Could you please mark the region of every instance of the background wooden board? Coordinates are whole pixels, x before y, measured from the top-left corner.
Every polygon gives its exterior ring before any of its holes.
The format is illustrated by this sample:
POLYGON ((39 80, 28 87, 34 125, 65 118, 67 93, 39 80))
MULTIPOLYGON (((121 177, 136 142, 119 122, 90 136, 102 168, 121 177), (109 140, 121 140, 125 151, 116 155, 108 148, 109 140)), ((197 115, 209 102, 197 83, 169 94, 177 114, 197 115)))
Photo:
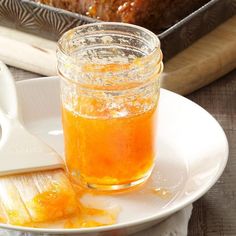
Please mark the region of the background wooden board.
MULTIPOLYGON (((229 161, 223 175, 212 189, 194 204, 193 212, 189 226, 189 236, 236 236, 236 69, 234 71, 208 86, 201 89, 187 96, 190 99, 200 105, 208 111, 217 119, 224 129, 229 140, 230 152, 229 161)), ((11 70, 16 80, 28 79, 31 78, 38 77, 39 75, 17 69, 10 67, 11 70)))
POLYGON ((210 33, 196 42, 190 47, 178 54, 164 65, 164 72, 162 76, 162 87, 173 91, 177 93, 185 95, 207 85, 226 74, 234 68, 236 68, 236 15, 226 22, 222 24, 210 33))

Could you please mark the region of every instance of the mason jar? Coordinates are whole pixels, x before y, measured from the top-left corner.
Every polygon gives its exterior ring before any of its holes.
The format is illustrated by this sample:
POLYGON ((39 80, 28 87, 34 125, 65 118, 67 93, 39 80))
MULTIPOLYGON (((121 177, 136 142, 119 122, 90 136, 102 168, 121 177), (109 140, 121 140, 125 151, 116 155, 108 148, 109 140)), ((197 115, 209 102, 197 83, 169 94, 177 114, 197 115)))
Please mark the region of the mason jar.
POLYGON ((77 27, 65 33, 59 41, 57 53, 58 65, 58 70, 61 80, 61 101, 66 163, 70 176, 74 182, 90 188, 101 190, 118 190, 128 188, 144 182, 150 175, 154 165, 156 154, 156 114, 158 109, 159 87, 159 80, 163 67, 159 40, 155 34, 144 28, 129 24, 119 23, 96 23, 77 27))

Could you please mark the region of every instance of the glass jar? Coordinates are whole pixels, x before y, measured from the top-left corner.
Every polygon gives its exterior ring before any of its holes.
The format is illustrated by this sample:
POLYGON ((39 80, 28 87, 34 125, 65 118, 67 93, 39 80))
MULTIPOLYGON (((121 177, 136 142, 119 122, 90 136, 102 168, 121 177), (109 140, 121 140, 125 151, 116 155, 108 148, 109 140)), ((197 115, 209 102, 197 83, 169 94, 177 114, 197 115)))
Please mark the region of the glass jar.
POLYGON ((57 52, 58 68, 61 79, 61 96, 66 162, 69 173, 74 181, 90 188, 102 190, 115 190, 127 188, 144 182, 150 175, 153 167, 156 154, 155 146, 156 130, 156 113, 159 95, 159 76, 163 69, 162 58, 159 41, 156 35, 144 28, 124 23, 96 23, 77 27, 67 32, 60 38, 57 52))

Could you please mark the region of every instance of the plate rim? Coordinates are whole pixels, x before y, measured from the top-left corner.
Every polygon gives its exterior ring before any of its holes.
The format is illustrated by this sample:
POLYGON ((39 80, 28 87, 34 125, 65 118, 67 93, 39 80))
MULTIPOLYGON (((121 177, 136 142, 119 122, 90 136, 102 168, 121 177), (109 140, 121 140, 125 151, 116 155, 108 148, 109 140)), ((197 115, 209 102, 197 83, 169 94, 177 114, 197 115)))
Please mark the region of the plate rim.
MULTIPOLYGON (((169 96, 176 96, 181 98, 195 106, 203 112, 207 113, 212 122, 215 122, 219 129, 222 134, 222 138, 224 139, 225 145, 225 152, 221 159, 222 161, 222 165, 219 165, 219 168, 213 180, 207 185, 198 191, 194 194, 190 198, 185 200, 181 200, 178 204, 171 207, 163 213, 157 213, 154 215, 141 219, 137 220, 133 220, 126 222, 105 226, 94 227, 88 228, 61 229, 43 228, 37 228, 21 226, 17 226, 6 224, 0 223, 0 228, 10 230, 30 232, 37 233, 59 234, 63 234, 67 233, 69 234, 106 232, 106 231, 117 230, 151 222, 156 221, 159 219, 164 218, 180 210, 199 199, 201 197, 215 184, 222 174, 227 164, 229 153, 229 146, 228 142, 227 137, 223 129, 217 120, 207 111, 196 103, 178 94, 173 92, 166 89, 161 88, 161 93, 166 93, 171 95, 169 96)), ((16 81, 16 85, 21 84, 38 82, 56 80, 60 78, 57 76, 52 76, 50 77, 43 77, 31 79, 25 79, 20 81, 16 81)))

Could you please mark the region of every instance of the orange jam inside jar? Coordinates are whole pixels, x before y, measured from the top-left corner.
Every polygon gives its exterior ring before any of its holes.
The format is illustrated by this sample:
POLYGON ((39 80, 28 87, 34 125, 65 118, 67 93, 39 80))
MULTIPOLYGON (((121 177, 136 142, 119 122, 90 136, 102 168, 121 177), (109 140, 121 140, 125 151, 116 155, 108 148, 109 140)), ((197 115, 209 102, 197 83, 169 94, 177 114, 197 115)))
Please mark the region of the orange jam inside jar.
POLYGON ((65 33, 60 40, 57 53, 58 61, 58 70, 61 77, 61 94, 66 163, 69 173, 74 181, 87 187, 100 190, 117 190, 129 188, 145 181, 151 173, 156 155, 155 141, 156 133, 156 117, 159 94, 159 76, 163 69, 162 58, 159 41, 155 34, 141 27, 120 23, 97 23, 78 27, 65 33))

